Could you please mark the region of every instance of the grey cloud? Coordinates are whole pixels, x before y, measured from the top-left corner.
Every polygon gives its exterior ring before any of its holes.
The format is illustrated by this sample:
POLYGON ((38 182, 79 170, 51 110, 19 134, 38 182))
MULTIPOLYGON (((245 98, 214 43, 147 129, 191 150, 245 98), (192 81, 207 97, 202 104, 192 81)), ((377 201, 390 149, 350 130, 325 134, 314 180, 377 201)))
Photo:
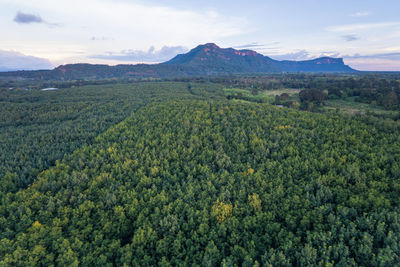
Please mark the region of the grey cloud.
POLYGON ((188 50, 187 48, 180 46, 163 46, 160 50, 156 50, 152 45, 148 51, 134 50, 124 50, 118 53, 112 52, 108 52, 103 55, 94 55, 90 57, 92 58, 108 60, 128 61, 143 62, 162 62, 170 59, 179 54, 187 52, 188 50))
POLYGON ((357 35, 353 34, 348 34, 350 35, 343 35, 341 36, 344 40, 348 42, 355 41, 360 39, 357 35))
POLYGON ((10 51, 0 50, 0 69, 5 70, 30 70, 47 69, 51 69, 54 67, 49 60, 32 56, 28 56, 18 52, 10 51))
POLYGON ((14 22, 21 24, 39 23, 44 23, 44 21, 40 16, 32 14, 20 12, 18 12, 14 18, 14 22))
POLYGON ((60 23, 50 23, 41 18, 39 15, 30 14, 28 13, 24 13, 19 11, 14 18, 14 22, 15 22, 19 24, 28 24, 37 23, 44 24, 50 27, 59 27, 63 25, 60 23))

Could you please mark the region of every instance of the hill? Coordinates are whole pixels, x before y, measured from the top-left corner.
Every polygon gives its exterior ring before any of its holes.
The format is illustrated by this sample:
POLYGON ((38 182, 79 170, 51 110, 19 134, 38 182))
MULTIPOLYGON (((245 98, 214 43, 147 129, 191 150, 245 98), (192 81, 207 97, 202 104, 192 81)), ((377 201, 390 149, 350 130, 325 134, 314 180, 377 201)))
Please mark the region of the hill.
POLYGON ((350 73, 356 71, 343 63, 343 59, 326 57, 305 61, 277 61, 251 50, 236 50, 232 48, 221 48, 214 44, 210 43, 204 45, 200 45, 185 54, 178 55, 169 61, 163 63, 151 65, 142 64, 134 65, 118 65, 114 66, 104 65, 82 64, 74 64, 62 65, 52 70, 6 72, 0 73, 0 77, 14 77, 34 79, 49 80, 102 79, 109 78, 141 78, 145 77, 166 78, 224 74, 263 73, 296 72, 331 72, 350 73))

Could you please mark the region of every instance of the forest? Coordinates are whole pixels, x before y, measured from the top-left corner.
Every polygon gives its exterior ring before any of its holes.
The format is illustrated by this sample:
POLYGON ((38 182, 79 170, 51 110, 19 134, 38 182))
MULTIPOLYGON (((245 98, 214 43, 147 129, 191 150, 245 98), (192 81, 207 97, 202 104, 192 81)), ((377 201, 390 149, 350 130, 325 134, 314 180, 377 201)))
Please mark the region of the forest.
POLYGON ((141 83, 102 85, 95 86, 91 85, 53 91, 26 90, 11 90, 3 91, 0 95, 0 151, 0 176, 2 180, 0 187, 5 188, 0 194, 6 191, 15 191, 29 185, 41 171, 48 168, 54 164, 56 160, 61 159, 83 145, 90 144, 97 135, 121 121, 139 108, 151 102, 164 101, 170 99, 201 99, 202 95, 206 96, 208 91, 212 92, 217 90, 218 86, 213 84, 199 86, 193 83, 193 88, 190 93, 186 84, 171 82, 141 83))
POLYGON ((29 90, 24 90, 27 81, 11 90, 5 85, 0 92, 0 179, 0 266, 396 266, 400 261, 400 130, 399 111, 400 77, 395 74, 368 75, 298 74, 266 75, 181 78, 155 81, 106 81, 83 85, 72 82, 54 91, 40 91, 41 85, 32 81, 29 90), (359 107, 358 112, 353 113, 342 107, 346 104, 359 107))

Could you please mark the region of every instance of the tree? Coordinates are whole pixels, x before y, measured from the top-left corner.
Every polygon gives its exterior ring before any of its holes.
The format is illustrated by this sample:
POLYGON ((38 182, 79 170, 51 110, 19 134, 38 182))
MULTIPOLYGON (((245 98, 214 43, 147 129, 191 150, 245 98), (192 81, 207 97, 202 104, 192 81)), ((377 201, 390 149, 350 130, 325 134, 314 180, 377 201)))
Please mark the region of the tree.
POLYGON ((326 94, 320 90, 316 89, 311 89, 307 90, 303 90, 299 93, 299 97, 301 101, 306 103, 309 102, 313 102, 319 105, 322 104, 326 97, 326 94))

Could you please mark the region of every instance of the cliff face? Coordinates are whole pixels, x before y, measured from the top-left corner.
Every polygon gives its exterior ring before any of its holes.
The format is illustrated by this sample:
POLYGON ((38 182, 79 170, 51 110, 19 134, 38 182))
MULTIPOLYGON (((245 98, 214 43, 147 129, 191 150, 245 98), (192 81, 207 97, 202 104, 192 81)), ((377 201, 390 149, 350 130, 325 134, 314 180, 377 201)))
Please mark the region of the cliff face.
POLYGON ((304 61, 279 61, 283 71, 288 72, 354 72, 357 71, 344 64, 343 58, 337 58, 323 57, 315 59, 304 61))

